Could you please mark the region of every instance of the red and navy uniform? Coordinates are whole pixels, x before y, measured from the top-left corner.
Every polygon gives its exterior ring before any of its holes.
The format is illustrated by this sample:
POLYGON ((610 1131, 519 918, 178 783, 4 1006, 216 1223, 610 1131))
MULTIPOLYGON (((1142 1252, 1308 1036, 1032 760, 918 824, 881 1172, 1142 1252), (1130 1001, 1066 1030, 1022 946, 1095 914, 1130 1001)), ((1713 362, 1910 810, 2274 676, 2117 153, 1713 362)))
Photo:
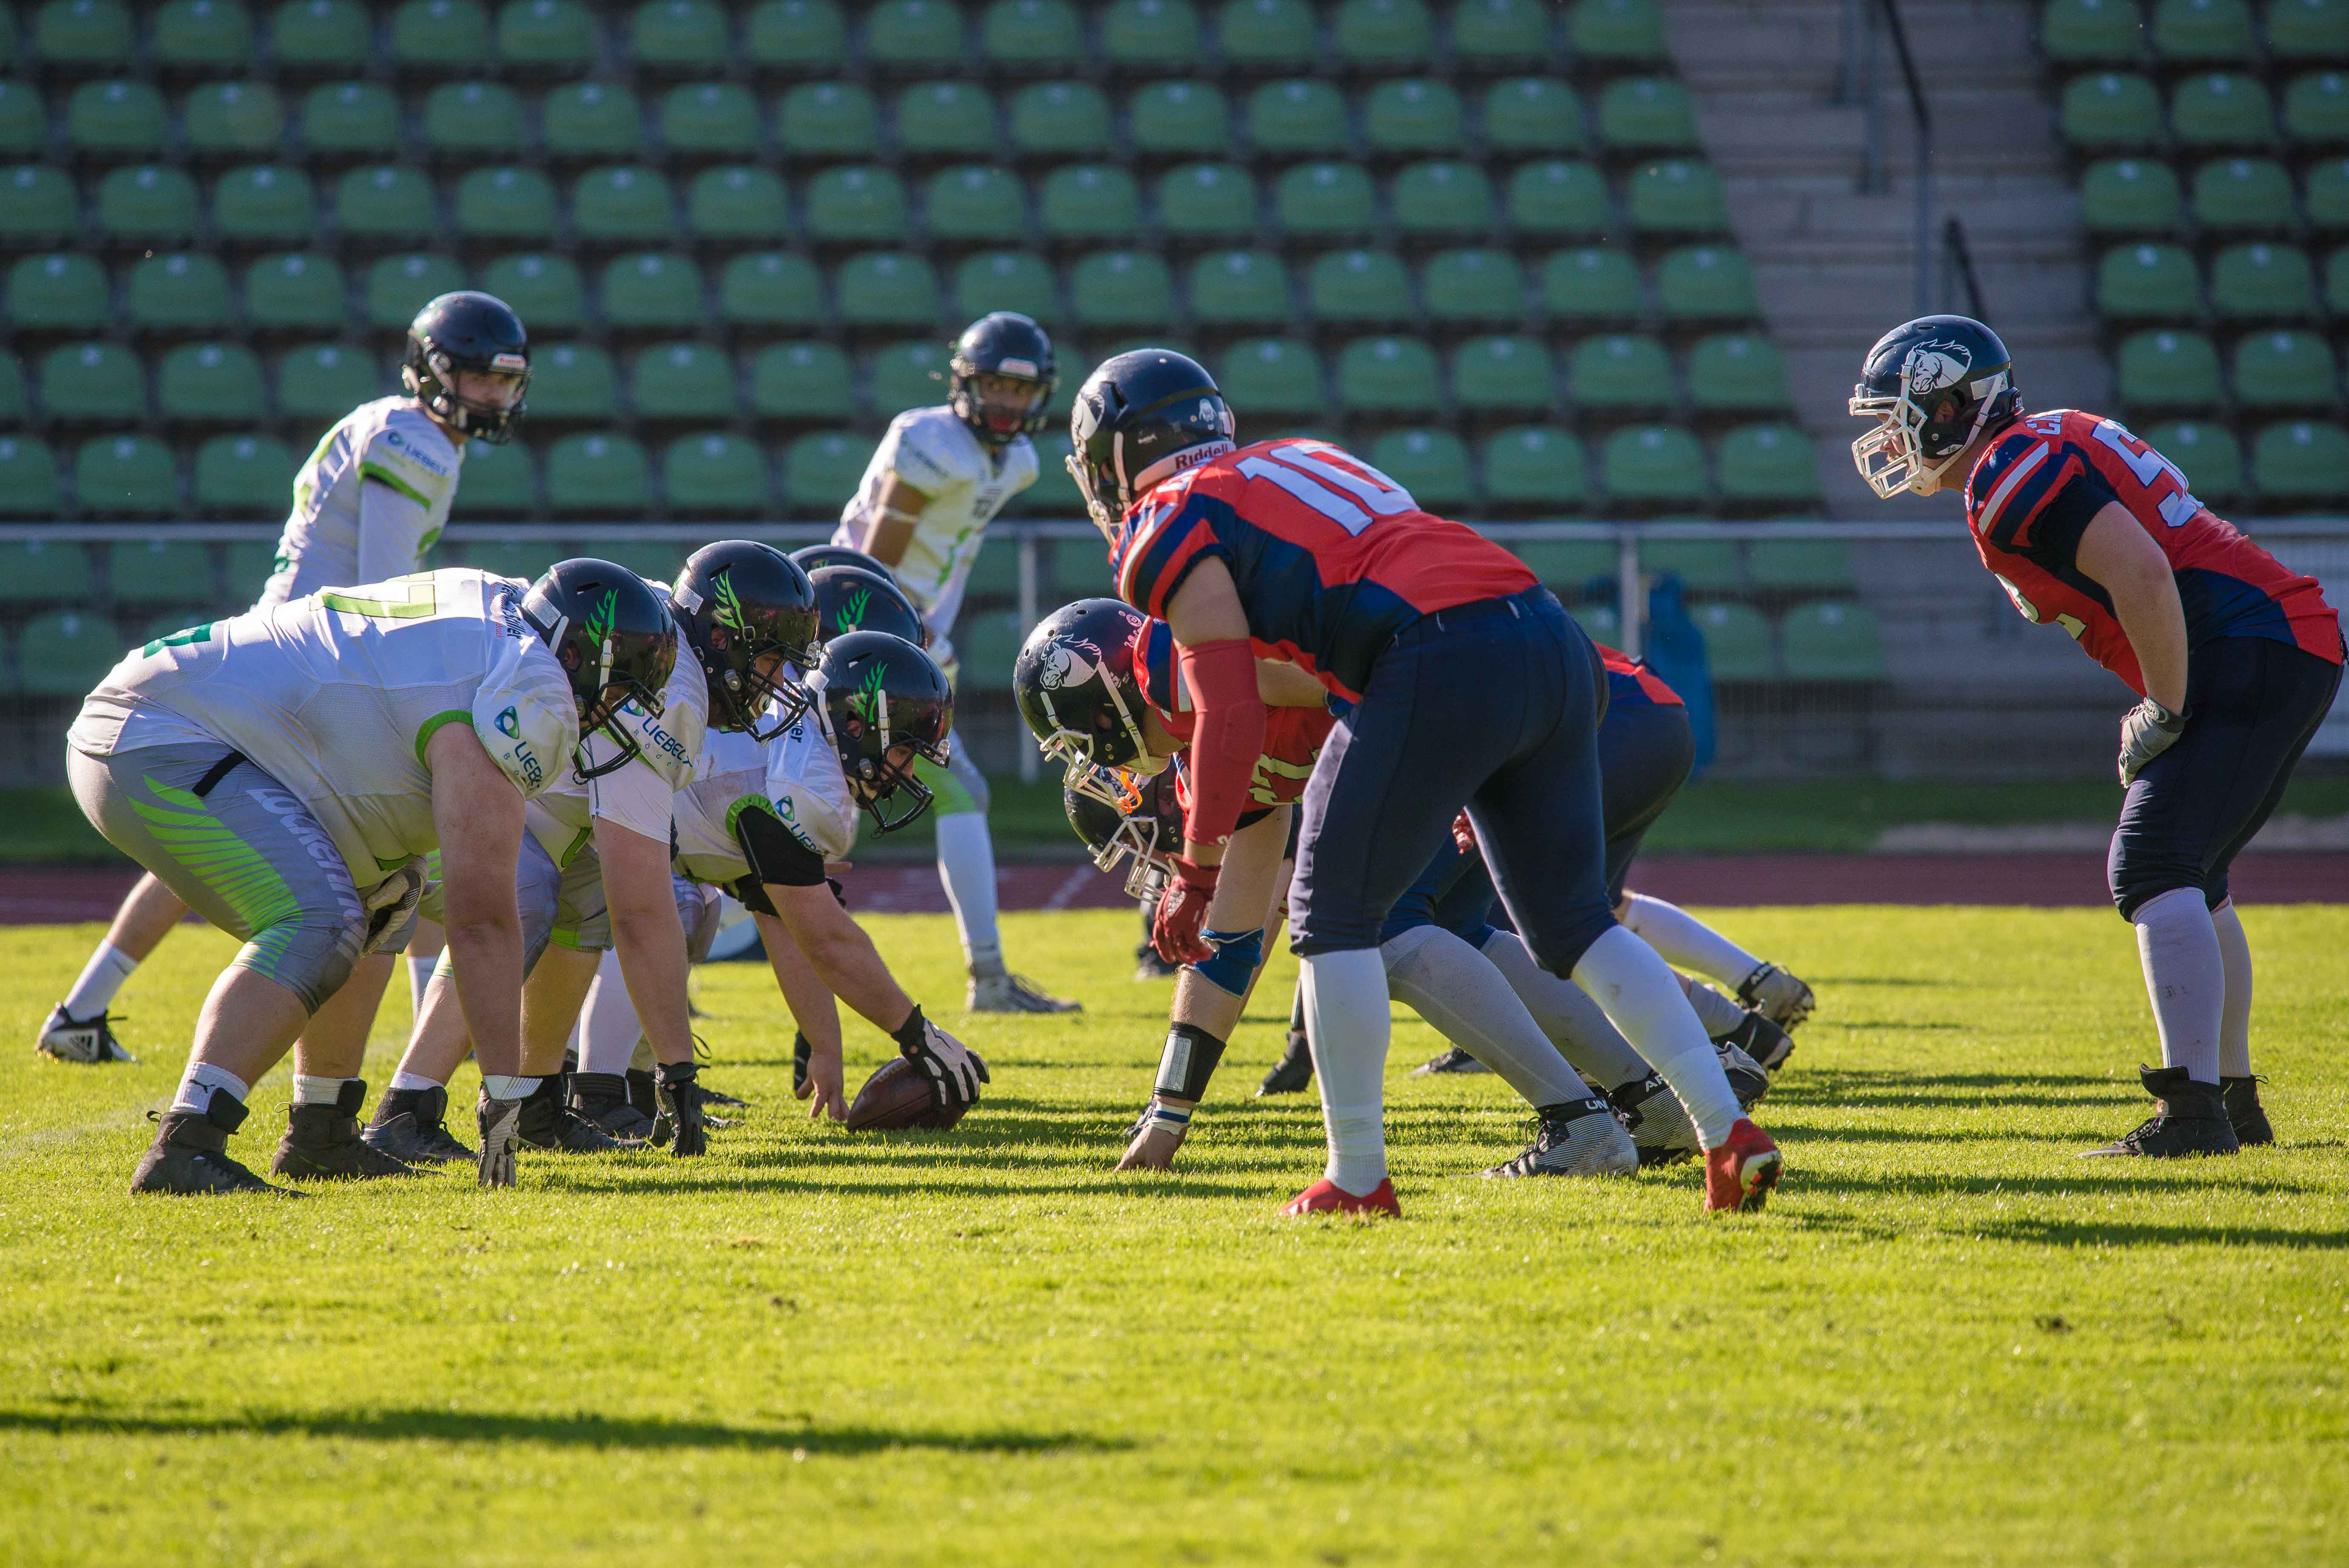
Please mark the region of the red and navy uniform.
MULTIPOLYGON (((1326 707, 1268 706, 1265 745, 1249 783, 1251 810, 1242 814, 1241 827, 1260 819, 1261 813, 1299 801, 1335 720, 1326 707)), ((1138 641, 1134 668, 1143 698, 1170 734, 1188 746, 1195 728, 1196 714, 1180 675, 1171 627, 1154 618, 1146 624, 1138 641)), ((1183 803, 1187 815, 1189 802, 1186 776, 1179 780, 1183 803)))
POLYGON ((1610 707, 1647 705, 1685 706, 1682 698, 1648 666, 1644 659, 1635 658, 1609 645, 1594 644, 1608 676, 1610 707))
POLYGON ((2125 918, 2158 892, 2197 886, 2213 909, 2226 899, 2230 861, 2272 811, 2302 752, 2333 701, 2344 655, 2338 618, 2313 579, 2293 573, 2199 501, 2176 466, 2115 421, 2068 409, 2016 419, 1988 446, 1967 479, 1966 512, 1981 557, 2026 619, 2060 624, 2091 656, 2143 696, 2144 676, 2104 588, 2078 568, 2077 550, 2089 523, 2108 505, 2118 504, 2164 552, 2176 581, 2189 646, 2185 729, 2179 740, 2144 769, 2127 793, 2107 864, 2112 892, 2125 918))

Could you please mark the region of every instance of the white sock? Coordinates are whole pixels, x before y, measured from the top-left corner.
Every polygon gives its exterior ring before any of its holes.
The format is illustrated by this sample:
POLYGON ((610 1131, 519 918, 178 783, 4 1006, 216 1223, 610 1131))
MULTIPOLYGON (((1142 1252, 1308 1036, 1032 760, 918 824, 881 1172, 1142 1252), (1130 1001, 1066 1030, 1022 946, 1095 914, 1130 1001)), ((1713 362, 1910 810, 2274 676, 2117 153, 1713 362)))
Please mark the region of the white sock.
POLYGON ((2164 1067, 2183 1066, 2195 1081, 2216 1085, 2220 1070, 2220 1040, 2227 988, 2220 943, 2199 888, 2176 888, 2141 903, 2133 916, 2147 991, 2156 1019, 2164 1067))
POLYGON ((214 1089, 223 1089, 239 1101, 248 1099, 251 1090, 246 1082, 225 1069, 211 1064, 190 1061, 171 1108, 173 1112, 191 1112, 201 1116, 209 1109, 214 1089))
POLYGON ((2219 1048, 2219 1070, 2223 1078, 2244 1078, 2251 1075, 2249 1035, 2253 990, 2251 956, 2240 918, 2230 898, 2209 914, 2220 945, 2224 978, 2224 1005, 2221 1016, 2219 1048))
POLYGON ((1694 971, 1735 987, 1763 962, 1673 904, 1634 892, 1628 895, 1628 909, 1622 923, 1677 968, 1694 971))
POLYGON ((1432 924, 1410 929, 1382 945, 1381 952, 1392 996, 1416 1010, 1438 1032, 1504 1078, 1529 1104, 1537 1108, 1588 1099, 1592 1092, 1540 1030, 1499 969, 1458 936, 1432 924))
POLYGON ((936 822, 936 862, 945 891, 954 910, 968 970, 974 976, 988 977, 1005 972, 999 928, 995 861, 986 815, 977 812, 961 812, 938 818, 936 822))
POLYGON ((406 960, 411 995, 412 1016, 421 1016, 425 994, 439 960, 439 954, 429 957, 410 955, 406 960))
POLYGON ((1573 975, 1671 1087, 1687 1110, 1706 1150, 1720 1143, 1744 1114, 1723 1074, 1717 1051, 1690 1006, 1680 981, 1655 949, 1620 926, 1608 930, 1586 951, 1573 975))
POLYGON ((484 1075, 481 1081, 485 1092, 493 1099, 516 1100, 526 1099, 539 1088, 543 1081, 543 1078, 500 1075, 484 1075))
POLYGON ((1321 1097, 1329 1150, 1325 1178, 1350 1195, 1367 1196, 1387 1178, 1382 1124, 1382 1079, 1392 1029, 1384 965, 1376 948, 1316 954, 1299 960, 1308 1033, 1321 1097))
POLYGON ((1543 1033, 1582 1077, 1608 1088, 1644 1080, 1652 1070, 1588 994, 1573 982, 1541 968, 1516 933, 1495 930, 1481 953, 1503 975, 1543 1033))
POLYGON ((88 1019, 107 1010, 122 985, 140 965, 140 961, 101 939, 63 1004, 64 1010, 77 1019, 88 1019))
POLYGON ((585 998, 578 1028, 579 1071, 612 1074, 626 1073, 642 1031, 621 973, 616 948, 603 953, 595 977, 585 998))
POLYGON ((1733 1033, 1745 1021, 1745 1011, 1738 1003, 1709 985, 1682 976, 1684 993, 1710 1038, 1717 1042, 1733 1033))
POLYGON ((393 1091, 420 1091, 443 1087, 440 1081, 419 1073, 403 1069, 395 1071, 388 1088, 393 1091))
POLYGON ((300 1074, 293 1074, 294 1103, 299 1105, 332 1104, 338 1099, 341 1087, 347 1080, 339 1077, 300 1074))

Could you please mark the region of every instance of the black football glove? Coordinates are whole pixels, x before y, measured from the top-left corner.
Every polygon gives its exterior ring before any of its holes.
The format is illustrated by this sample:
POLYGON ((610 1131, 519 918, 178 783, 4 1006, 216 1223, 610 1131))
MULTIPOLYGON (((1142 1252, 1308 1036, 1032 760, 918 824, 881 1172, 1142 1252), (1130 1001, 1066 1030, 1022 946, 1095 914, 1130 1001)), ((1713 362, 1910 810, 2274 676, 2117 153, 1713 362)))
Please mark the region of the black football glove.
POLYGON ((657 1109, 650 1140, 654 1145, 667 1147, 674 1140, 674 1154, 678 1158, 698 1157, 707 1153, 707 1123, 703 1113, 702 1094, 697 1083, 698 1066, 691 1062, 657 1065, 655 1076, 657 1109))
POLYGON ((989 1072, 981 1057, 926 1019, 917 1005, 905 1024, 893 1034, 902 1055, 920 1068, 928 1078, 934 1108, 941 1110, 975 1104, 979 1097, 979 1085, 990 1081, 989 1072))
POLYGON ((2122 719, 2118 775, 2123 788, 2129 787, 2147 765, 2171 747, 2181 737, 2187 716, 2183 713, 2174 713, 2148 696, 2130 710, 2122 719))

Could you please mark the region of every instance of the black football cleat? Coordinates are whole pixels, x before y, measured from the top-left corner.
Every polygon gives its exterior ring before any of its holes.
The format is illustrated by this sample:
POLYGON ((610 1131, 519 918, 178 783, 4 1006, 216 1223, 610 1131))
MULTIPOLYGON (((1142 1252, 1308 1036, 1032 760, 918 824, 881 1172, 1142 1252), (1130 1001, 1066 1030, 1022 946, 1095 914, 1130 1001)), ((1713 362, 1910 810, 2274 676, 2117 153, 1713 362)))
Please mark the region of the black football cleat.
POLYGON ((1480 1173, 1487 1178, 1630 1176, 1640 1167, 1640 1152, 1607 1099, 1594 1095, 1585 1099, 1537 1108, 1537 1123, 1533 1142, 1522 1154, 1480 1173))
POLYGON ((571 1076, 570 1109, 614 1138, 646 1140, 653 1130, 654 1119, 638 1110, 629 1099, 625 1075, 581 1071, 571 1076))
POLYGON ((521 1109, 514 1133, 515 1141, 536 1149, 577 1154, 605 1153, 644 1147, 643 1139, 617 1139, 566 1104, 563 1097, 563 1078, 557 1075, 543 1078, 538 1088, 521 1101, 521 1109))
POLYGON ((1413 1070, 1411 1076, 1454 1074, 1486 1074, 1492 1070, 1460 1047, 1454 1046, 1413 1070))
POLYGON ((2084 1153, 2082 1157, 2180 1158, 2236 1154, 2242 1145, 2231 1127, 2220 1085, 2193 1081, 2185 1067, 2151 1068, 2139 1067, 2144 1088, 2157 1101, 2156 1114, 2114 1143, 2084 1153))
POLYGON ((1811 988, 1799 978, 1774 964, 1764 961, 1739 983, 1736 992, 1739 1002, 1768 1017, 1771 1021, 1788 1031, 1799 1027, 1813 1012, 1816 1000, 1811 988))
POLYGON ((700 1157, 708 1152, 707 1131, 709 1122, 704 1113, 704 1096, 697 1082, 698 1064, 688 1062, 656 1066, 655 1076, 659 1106, 649 1138, 656 1146, 669 1147, 678 1158, 700 1157))
POLYGON ((1788 1033, 1760 1012, 1748 1012, 1737 1028, 1714 1043, 1738 1048, 1768 1073, 1774 1075, 1783 1068, 1795 1050, 1795 1043, 1788 1033))
POLYGON ((517 1180, 515 1148, 523 1100, 492 1099, 485 1086, 477 1102, 477 1125, 482 1147, 477 1161, 477 1184, 484 1188, 513 1188, 517 1180))
POLYGON ((2255 1075, 2238 1078, 2221 1077, 2222 1099, 2230 1123, 2240 1147, 2273 1145, 2276 1137, 2259 1099, 2258 1085, 2261 1080, 2255 1075))
POLYGON ((1288 1033, 1284 1055, 1266 1074, 1256 1091, 1257 1097, 1299 1093, 1309 1088, 1313 1080, 1314 1068, 1307 1037, 1302 1031, 1292 1030, 1288 1033))
POLYGON ((657 1113, 657 1099, 654 1073, 650 1070, 631 1068, 625 1074, 629 1102, 648 1119, 657 1113))
POLYGON ((1618 1086, 1607 1097, 1636 1144, 1641 1168, 1675 1164, 1702 1152, 1699 1135, 1681 1101, 1660 1073, 1618 1086))
POLYGON ((1772 1083, 1770 1076, 1755 1059, 1735 1046, 1723 1043, 1716 1047, 1722 1068, 1743 1110, 1748 1111, 1766 1097, 1772 1083))
POLYGON ((374 1120, 359 1134, 364 1141, 379 1152, 409 1164, 475 1163, 476 1152, 453 1136, 445 1125, 449 1099, 445 1087, 438 1086, 426 1089, 392 1089, 383 1094, 374 1120))
POLYGON ((102 1009, 88 1018, 75 1018, 60 1002, 47 1017, 36 1039, 36 1052, 56 1060, 79 1064, 135 1063, 139 1060, 123 1047, 110 1027, 116 1016, 102 1009))
POLYGON ((343 1081, 336 1101, 328 1104, 295 1104, 288 1108, 288 1127, 273 1158, 272 1174, 293 1180, 359 1180, 418 1175, 418 1170, 363 1140, 357 1114, 365 1100, 366 1081, 355 1078, 343 1081))
POLYGON ((795 1033, 793 1047, 792 1075, 792 1087, 795 1097, 804 1098, 809 1091, 809 1080, 812 1064, 812 1046, 802 1031, 795 1033))
POLYGON ((174 1109, 155 1117, 160 1127, 155 1140, 136 1170, 130 1190, 134 1193, 186 1194, 219 1194, 254 1192, 298 1197, 303 1194, 271 1184, 224 1153, 226 1139, 239 1129, 249 1113, 248 1108, 225 1091, 214 1088, 205 1114, 174 1109))

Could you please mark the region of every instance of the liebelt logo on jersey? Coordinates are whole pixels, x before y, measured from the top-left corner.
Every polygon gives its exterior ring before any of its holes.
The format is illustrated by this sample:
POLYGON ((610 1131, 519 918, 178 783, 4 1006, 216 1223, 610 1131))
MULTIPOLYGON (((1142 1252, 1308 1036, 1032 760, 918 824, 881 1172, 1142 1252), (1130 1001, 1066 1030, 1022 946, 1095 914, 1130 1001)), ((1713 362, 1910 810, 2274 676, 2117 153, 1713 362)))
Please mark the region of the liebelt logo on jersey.
POLYGON ((519 725, 517 708, 510 706, 497 715, 494 722, 499 730, 510 738, 519 738, 519 725))

